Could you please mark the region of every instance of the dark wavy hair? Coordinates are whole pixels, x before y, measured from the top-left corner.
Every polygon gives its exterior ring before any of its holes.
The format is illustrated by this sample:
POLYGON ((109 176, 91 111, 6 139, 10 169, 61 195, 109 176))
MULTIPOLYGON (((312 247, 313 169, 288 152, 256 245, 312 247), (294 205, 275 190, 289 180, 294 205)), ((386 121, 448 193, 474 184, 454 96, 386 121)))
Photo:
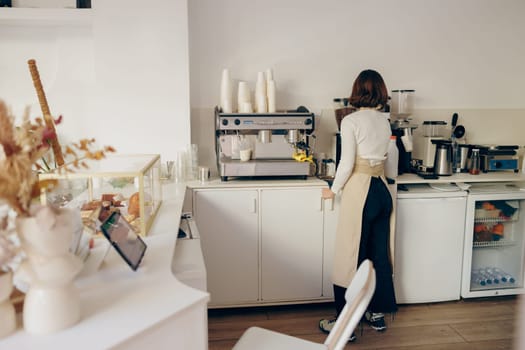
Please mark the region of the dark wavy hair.
POLYGON ((356 108, 366 107, 375 108, 380 108, 386 105, 388 98, 388 94, 386 86, 382 77, 378 72, 369 69, 361 72, 354 82, 351 95, 349 99, 349 103, 356 108))

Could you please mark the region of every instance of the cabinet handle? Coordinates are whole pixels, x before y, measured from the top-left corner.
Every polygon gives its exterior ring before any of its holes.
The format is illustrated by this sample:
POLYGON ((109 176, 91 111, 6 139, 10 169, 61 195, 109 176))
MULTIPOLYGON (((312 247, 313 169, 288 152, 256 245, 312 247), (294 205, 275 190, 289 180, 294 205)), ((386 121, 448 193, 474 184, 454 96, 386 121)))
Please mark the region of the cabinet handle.
POLYGON ((323 202, 325 202, 329 200, 330 201, 330 205, 329 210, 332 211, 334 210, 334 200, 333 198, 331 199, 323 199, 323 202))
POLYGON ((253 198, 252 207, 250 212, 253 213, 257 213, 257 198, 253 198))

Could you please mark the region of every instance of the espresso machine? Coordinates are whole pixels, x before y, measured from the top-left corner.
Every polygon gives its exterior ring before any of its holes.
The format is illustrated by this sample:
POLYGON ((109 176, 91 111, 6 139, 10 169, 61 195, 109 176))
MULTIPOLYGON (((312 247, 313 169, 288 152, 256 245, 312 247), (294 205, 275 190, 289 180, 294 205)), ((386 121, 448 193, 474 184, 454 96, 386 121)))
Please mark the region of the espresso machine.
POLYGON ((215 125, 216 155, 218 171, 222 181, 227 181, 229 177, 297 177, 305 179, 311 174, 312 157, 309 142, 309 137, 314 130, 314 114, 309 112, 305 107, 300 107, 293 111, 270 113, 223 113, 217 106, 215 112, 216 121, 215 125))
POLYGON ((399 175, 410 172, 412 168, 413 132, 418 126, 417 124, 411 123, 410 117, 413 111, 414 96, 415 90, 392 90, 390 110, 390 120, 392 135, 396 135, 396 142, 399 152, 398 171, 399 175))

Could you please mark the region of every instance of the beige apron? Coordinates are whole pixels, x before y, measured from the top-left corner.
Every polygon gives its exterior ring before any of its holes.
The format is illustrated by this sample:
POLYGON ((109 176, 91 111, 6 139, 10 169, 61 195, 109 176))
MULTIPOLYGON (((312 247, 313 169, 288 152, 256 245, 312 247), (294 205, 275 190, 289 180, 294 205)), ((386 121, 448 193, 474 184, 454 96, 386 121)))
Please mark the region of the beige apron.
MULTIPOLYGON (((384 165, 382 163, 372 167, 367 159, 357 158, 354 168, 342 191, 341 203, 336 234, 333 274, 332 279, 334 284, 342 287, 347 288, 355 273, 357 268, 360 241, 363 210, 368 192, 372 176, 381 178, 383 182, 387 185, 386 179, 384 175, 384 165)), ((389 258, 393 269, 393 265, 395 234, 395 215, 394 206, 390 218, 390 229, 389 258)))

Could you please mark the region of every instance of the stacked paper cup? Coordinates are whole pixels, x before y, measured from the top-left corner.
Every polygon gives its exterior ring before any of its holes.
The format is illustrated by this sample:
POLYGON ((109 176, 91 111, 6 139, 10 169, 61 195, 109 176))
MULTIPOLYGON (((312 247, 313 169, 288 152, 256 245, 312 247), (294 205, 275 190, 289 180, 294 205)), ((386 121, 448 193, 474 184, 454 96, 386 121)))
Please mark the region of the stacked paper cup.
MULTIPOLYGON (((254 103, 252 106, 251 92, 247 81, 239 81, 237 95, 237 111, 240 113, 253 113, 255 111, 259 113, 276 113, 276 88, 272 69, 268 69, 264 72, 258 72, 255 88, 254 103)), ((220 90, 220 106, 223 113, 234 113, 233 102, 233 82, 228 69, 223 69, 222 74, 220 90)))
POLYGON ((273 78, 273 73, 272 69, 267 69, 266 72, 266 89, 267 107, 267 111, 270 113, 275 113, 276 111, 276 89, 275 82, 273 78))
POLYGON ((255 94, 256 112, 261 113, 266 113, 267 111, 267 93, 266 80, 264 72, 258 72, 257 80, 256 83, 255 94))
POLYGON ((252 113, 253 109, 251 101, 250 90, 247 82, 243 81, 240 81, 238 85, 238 109, 239 113, 252 113))
POLYGON ((233 113, 233 83, 228 69, 223 69, 222 74, 220 90, 220 106, 223 113, 233 113))

